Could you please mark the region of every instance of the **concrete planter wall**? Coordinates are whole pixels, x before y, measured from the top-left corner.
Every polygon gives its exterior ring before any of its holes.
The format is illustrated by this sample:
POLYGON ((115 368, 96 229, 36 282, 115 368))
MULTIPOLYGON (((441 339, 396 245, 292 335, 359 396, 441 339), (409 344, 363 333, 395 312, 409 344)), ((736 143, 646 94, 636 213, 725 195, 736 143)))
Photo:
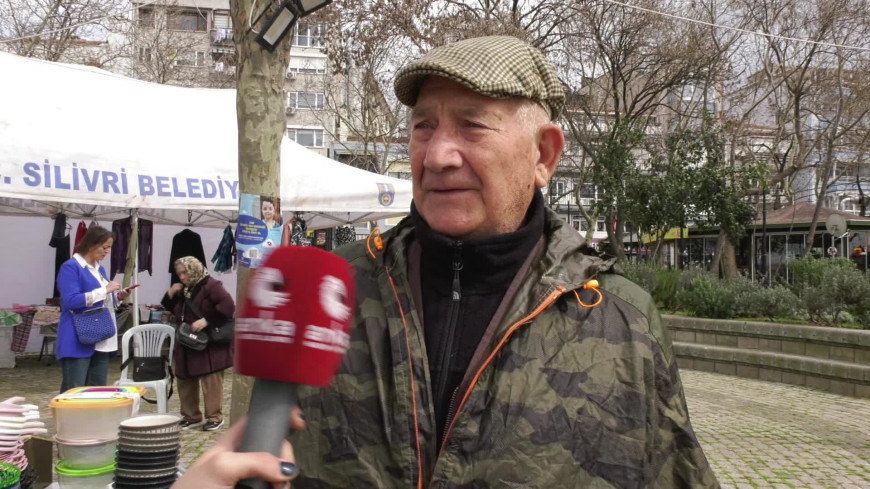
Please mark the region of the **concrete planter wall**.
POLYGON ((666 315, 662 318, 670 330, 679 367, 811 387, 845 395, 870 398, 870 331, 773 323, 732 320, 719 320, 666 315))

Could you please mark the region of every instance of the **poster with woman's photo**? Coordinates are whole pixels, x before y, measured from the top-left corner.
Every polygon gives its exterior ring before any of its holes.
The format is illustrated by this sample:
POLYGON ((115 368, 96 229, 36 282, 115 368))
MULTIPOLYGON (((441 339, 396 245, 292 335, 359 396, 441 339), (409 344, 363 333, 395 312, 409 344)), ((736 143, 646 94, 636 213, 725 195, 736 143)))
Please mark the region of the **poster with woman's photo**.
POLYGON ((276 197, 247 194, 241 194, 240 199, 240 212, 236 236, 236 246, 239 265, 248 268, 257 268, 274 248, 280 246, 282 240, 283 228, 280 206, 280 199, 276 197))

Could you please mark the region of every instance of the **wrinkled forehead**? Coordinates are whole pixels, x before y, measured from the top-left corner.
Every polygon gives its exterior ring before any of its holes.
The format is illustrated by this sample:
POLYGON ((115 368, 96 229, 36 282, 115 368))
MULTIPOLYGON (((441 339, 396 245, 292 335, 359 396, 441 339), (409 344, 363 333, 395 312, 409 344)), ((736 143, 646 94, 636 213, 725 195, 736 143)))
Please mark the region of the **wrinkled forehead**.
POLYGON ((432 116, 434 111, 439 110, 446 104, 453 113, 467 117, 489 117, 506 118, 515 114, 520 105, 530 100, 525 98, 515 97, 496 98, 481 94, 453 81, 437 76, 429 76, 423 82, 418 93, 415 105, 411 107, 410 113, 412 120, 432 116))

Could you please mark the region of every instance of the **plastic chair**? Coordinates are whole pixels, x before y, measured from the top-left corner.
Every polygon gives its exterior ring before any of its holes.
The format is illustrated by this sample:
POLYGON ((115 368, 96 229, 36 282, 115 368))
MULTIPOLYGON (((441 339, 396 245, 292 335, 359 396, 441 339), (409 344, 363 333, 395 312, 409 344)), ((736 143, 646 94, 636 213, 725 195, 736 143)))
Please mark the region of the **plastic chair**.
MULTIPOLYGON (((127 361, 130 356, 129 348, 130 344, 130 337, 133 336, 133 345, 137 356, 148 357, 158 357, 162 355, 162 347, 168 336, 170 342, 168 355, 169 365, 173 366, 173 355, 175 343, 175 329, 171 326, 164 324, 147 324, 134 327, 125 332, 122 338, 122 363, 127 361)), ((129 365, 122 370, 120 380, 115 383, 116 386, 127 385, 132 385, 154 390, 157 402, 157 412, 162 414, 168 412, 168 395, 171 379, 169 375, 161 380, 137 382, 128 377, 129 365)))

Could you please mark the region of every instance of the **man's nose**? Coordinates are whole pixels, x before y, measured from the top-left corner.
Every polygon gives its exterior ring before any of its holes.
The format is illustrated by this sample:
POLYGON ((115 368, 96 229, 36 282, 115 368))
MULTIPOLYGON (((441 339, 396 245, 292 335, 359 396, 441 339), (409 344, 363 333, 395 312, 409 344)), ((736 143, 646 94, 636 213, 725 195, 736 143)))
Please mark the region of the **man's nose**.
POLYGON ((427 148, 423 165, 426 169, 437 172, 444 171, 453 168, 458 168, 462 166, 463 160, 460 141, 458 132, 455 127, 451 127, 445 124, 441 124, 434 131, 429 141, 427 148))

